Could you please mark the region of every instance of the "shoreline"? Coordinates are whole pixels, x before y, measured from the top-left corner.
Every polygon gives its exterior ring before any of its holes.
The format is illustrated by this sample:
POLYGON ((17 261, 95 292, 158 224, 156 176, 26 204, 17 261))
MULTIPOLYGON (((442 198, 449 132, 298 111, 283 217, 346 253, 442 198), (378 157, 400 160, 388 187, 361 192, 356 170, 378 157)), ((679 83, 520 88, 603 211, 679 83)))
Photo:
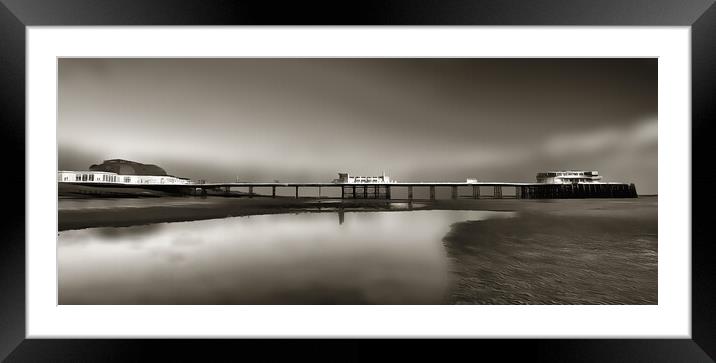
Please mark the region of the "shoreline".
POLYGON ((58 231, 103 227, 125 227, 158 223, 181 222, 244 216, 273 214, 380 211, 441 210, 472 210, 536 212, 558 214, 568 211, 572 214, 596 213, 603 212, 601 208, 577 210, 572 206, 593 200, 595 205, 612 202, 628 206, 634 204, 628 201, 644 200, 657 202, 658 198, 645 196, 635 199, 547 199, 543 200, 499 199, 415 200, 411 201, 395 199, 391 200, 351 200, 331 198, 324 199, 279 197, 229 198, 216 197, 202 198, 196 197, 154 198, 138 199, 142 201, 152 201, 142 205, 120 205, 121 199, 79 199, 75 200, 61 199, 59 204, 86 201, 107 201, 107 205, 96 207, 62 208, 58 209, 58 231), (175 203, 162 204, 170 200, 175 203))

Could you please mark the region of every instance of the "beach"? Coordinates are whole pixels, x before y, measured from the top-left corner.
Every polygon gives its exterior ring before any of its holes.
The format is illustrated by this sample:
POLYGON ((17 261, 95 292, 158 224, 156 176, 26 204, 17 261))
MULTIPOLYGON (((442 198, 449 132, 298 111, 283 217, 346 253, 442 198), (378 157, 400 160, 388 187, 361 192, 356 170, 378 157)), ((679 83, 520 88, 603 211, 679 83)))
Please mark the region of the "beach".
MULTIPOLYGON (((124 246, 117 240, 126 241, 132 253, 140 247, 171 256, 166 275, 186 274, 187 265, 201 272, 203 289, 215 283, 219 292, 190 293, 192 275, 182 279, 183 297, 167 298, 173 294, 169 289, 157 297, 145 291, 141 295, 125 280, 122 286, 130 291, 120 303, 239 303, 266 303, 455 304, 658 304, 657 255, 658 238, 657 197, 642 197, 635 199, 564 199, 560 200, 468 199, 424 201, 285 198, 162 197, 158 198, 136 198, 59 200, 58 230, 81 235, 83 229, 93 233, 97 253, 110 258, 109 249, 124 246), (248 241, 265 240, 264 246, 283 240, 280 250, 295 250, 295 254, 281 255, 282 264, 269 259, 250 269, 245 262, 240 272, 229 259, 222 271, 193 260, 200 255, 224 246, 223 255, 242 259, 258 252, 245 249, 248 241), (254 276, 249 285, 264 280, 255 296, 238 295, 224 284, 219 276, 254 276), (174 244, 204 246, 193 253, 180 253, 174 244), (306 274, 305 280, 286 282, 282 276, 296 274, 296 270, 306 274), (335 224, 312 218, 299 223, 300 215, 328 216, 335 224), (336 244, 346 235, 346 228, 358 228, 340 247, 336 244), (152 245, 152 237, 170 240, 173 245, 152 245), (258 224, 265 227, 250 235, 243 235, 258 224), (171 226, 181 227, 183 232, 169 232, 171 226), (326 230, 335 230, 336 234, 320 237, 326 230), (286 234, 276 235, 269 231, 277 228, 286 234), (359 287, 347 282, 366 280, 359 287), (292 285, 291 291, 281 291, 283 285, 292 285), (323 239, 335 242, 314 246, 323 239), (344 276, 340 279, 327 279, 327 275, 344 276), (264 216, 251 223, 250 216, 264 216), (277 289, 268 292, 266 285, 277 289)), ((64 303, 113 303, 81 298, 81 293, 65 294, 64 303)), ((65 291, 82 291, 82 276, 94 273, 78 272, 65 291)), ((114 277, 108 276, 91 286, 111 286, 114 277)), ((78 239, 70 245, 61 232, 60 247, 75 248, 78 239)), ((135 256, 126 258, 128 264, 141 259, 135 256)), ((264 255, 256 255, 254 261, 269 258, 264 255)), ((82 260, 91 265, 91 256, 82 260)), ((66 272, 74 266, 65 263, 66 272)), ((127 251, 112 251, 119 256, 127 251)), ((147 259, 146 269, 153 271, 147 259)))

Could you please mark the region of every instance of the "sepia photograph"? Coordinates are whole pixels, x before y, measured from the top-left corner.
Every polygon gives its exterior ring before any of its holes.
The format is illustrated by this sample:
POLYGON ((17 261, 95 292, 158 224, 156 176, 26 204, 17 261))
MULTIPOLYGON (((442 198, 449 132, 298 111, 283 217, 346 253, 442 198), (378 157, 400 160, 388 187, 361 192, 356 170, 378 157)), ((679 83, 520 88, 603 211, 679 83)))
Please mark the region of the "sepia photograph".
POLYGON ((658 58, 57 58, 57 284, 59 305, 577 305, 658 305, 658 58))

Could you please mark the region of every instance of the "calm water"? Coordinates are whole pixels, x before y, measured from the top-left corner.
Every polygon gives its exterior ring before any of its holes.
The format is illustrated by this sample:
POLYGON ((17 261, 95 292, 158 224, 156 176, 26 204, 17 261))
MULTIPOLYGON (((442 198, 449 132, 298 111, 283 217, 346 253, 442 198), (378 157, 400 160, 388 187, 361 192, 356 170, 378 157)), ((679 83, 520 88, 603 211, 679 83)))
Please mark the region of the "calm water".
POLYGON ((95 228, 60 232, 58 242, 59 304, 439 304, 448 302, 456 284, 455 258, 449 254, 443 241, 454 223, 509 218, 516 216, 514 212, 464 211, 386 211, 380 212, 314 213, 253 216, 117 228, 95 228))

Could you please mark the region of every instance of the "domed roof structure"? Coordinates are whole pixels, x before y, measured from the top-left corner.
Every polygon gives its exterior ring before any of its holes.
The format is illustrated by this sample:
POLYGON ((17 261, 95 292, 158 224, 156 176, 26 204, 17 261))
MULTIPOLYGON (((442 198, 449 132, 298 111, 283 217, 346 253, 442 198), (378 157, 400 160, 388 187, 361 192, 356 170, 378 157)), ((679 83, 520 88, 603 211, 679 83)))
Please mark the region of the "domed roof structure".
POLYGON ((148 175, 165 176, 167 175, 166 171, 157 165, 149 164, 144 164, 132 161, 120 159, 112 159, 108 160, 104 160, 101 164, 94 164, 90 166, 89 170, 96 171, 113 172, 122 175, 148 175))

